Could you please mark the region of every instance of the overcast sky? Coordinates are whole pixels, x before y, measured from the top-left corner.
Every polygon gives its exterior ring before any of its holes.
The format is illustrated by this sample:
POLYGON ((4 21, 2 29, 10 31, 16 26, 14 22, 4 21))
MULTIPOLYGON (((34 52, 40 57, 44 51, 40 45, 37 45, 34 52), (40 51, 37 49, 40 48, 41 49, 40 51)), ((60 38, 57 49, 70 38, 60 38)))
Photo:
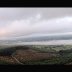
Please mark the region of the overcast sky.
POLYGON ((0 8, 0 38, 5 37, 14 37, 18 36, 16 37, 23 36, 36 35, 43 34, 41 35, 46 34, 52 34, 59 33, 57 34, 62 33, 71 33, 72 31, 72 8, 0 8))

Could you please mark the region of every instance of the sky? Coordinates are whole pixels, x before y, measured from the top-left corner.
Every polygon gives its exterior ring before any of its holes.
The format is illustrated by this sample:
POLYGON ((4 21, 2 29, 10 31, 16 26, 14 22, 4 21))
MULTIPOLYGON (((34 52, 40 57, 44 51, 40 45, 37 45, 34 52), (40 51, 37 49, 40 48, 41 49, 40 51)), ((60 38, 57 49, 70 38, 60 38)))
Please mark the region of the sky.
POLYGON ((68 34, 72 34, 72 8, 0 8, 0 38, 5 38, 14 37, 29 36, 35 36, 42 35, 57 34, 64 34, 62 33, 66 34, 64 33, 68 34))

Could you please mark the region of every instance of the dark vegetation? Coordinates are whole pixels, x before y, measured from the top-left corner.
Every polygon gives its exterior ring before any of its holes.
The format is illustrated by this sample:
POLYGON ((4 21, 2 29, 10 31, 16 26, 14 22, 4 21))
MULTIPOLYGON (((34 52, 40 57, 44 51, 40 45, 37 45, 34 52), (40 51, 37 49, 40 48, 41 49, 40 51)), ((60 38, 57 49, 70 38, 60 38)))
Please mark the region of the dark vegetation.
POLYGON ((1 49, 0 50, 0 55, 3 56, 9 56, 13 54, 15 52, 17 51, 15 50, 20 50, 18 49, 23 50, 21 49, 26 50, 30 48, 26 46, 14 46, 16 47, 12 47, 1 49))

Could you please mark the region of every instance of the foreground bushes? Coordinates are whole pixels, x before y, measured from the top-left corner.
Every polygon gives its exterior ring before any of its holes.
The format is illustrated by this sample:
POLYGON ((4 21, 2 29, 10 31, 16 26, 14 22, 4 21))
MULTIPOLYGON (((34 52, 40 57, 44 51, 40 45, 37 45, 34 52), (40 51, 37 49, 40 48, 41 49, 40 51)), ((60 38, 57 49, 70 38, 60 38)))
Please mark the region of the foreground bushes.
POLYGON ((14 46, 16 47, 11 47, 3 49, 0 49, 0 55, 5 56, 9 56, 13 54, 15 52, 17 52, 15 51, 21 49, 26 50, 30 48, 26 46, 14 46))

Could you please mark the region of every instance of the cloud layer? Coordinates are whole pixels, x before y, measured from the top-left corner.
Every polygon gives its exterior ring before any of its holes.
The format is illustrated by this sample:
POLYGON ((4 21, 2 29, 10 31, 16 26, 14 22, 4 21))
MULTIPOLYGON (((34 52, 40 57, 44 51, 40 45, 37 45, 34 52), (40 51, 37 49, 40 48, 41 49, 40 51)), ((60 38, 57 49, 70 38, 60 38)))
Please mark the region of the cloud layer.
POLYGON ((18 36, 25 36, 33 34, 50 34, 59 33, 68 32, 72 32, 72 17, 70 16, 59 17, 51 19, 42 19, 42 15, 41 14, 37 14, 37 15, 30 17, 29 17, 25 19, 14 20, 9 22, 7 23, 9 24, 4 25, 6 26, 0 27, 0 37, 12 37, 15 36, 13 37, 18 36))

